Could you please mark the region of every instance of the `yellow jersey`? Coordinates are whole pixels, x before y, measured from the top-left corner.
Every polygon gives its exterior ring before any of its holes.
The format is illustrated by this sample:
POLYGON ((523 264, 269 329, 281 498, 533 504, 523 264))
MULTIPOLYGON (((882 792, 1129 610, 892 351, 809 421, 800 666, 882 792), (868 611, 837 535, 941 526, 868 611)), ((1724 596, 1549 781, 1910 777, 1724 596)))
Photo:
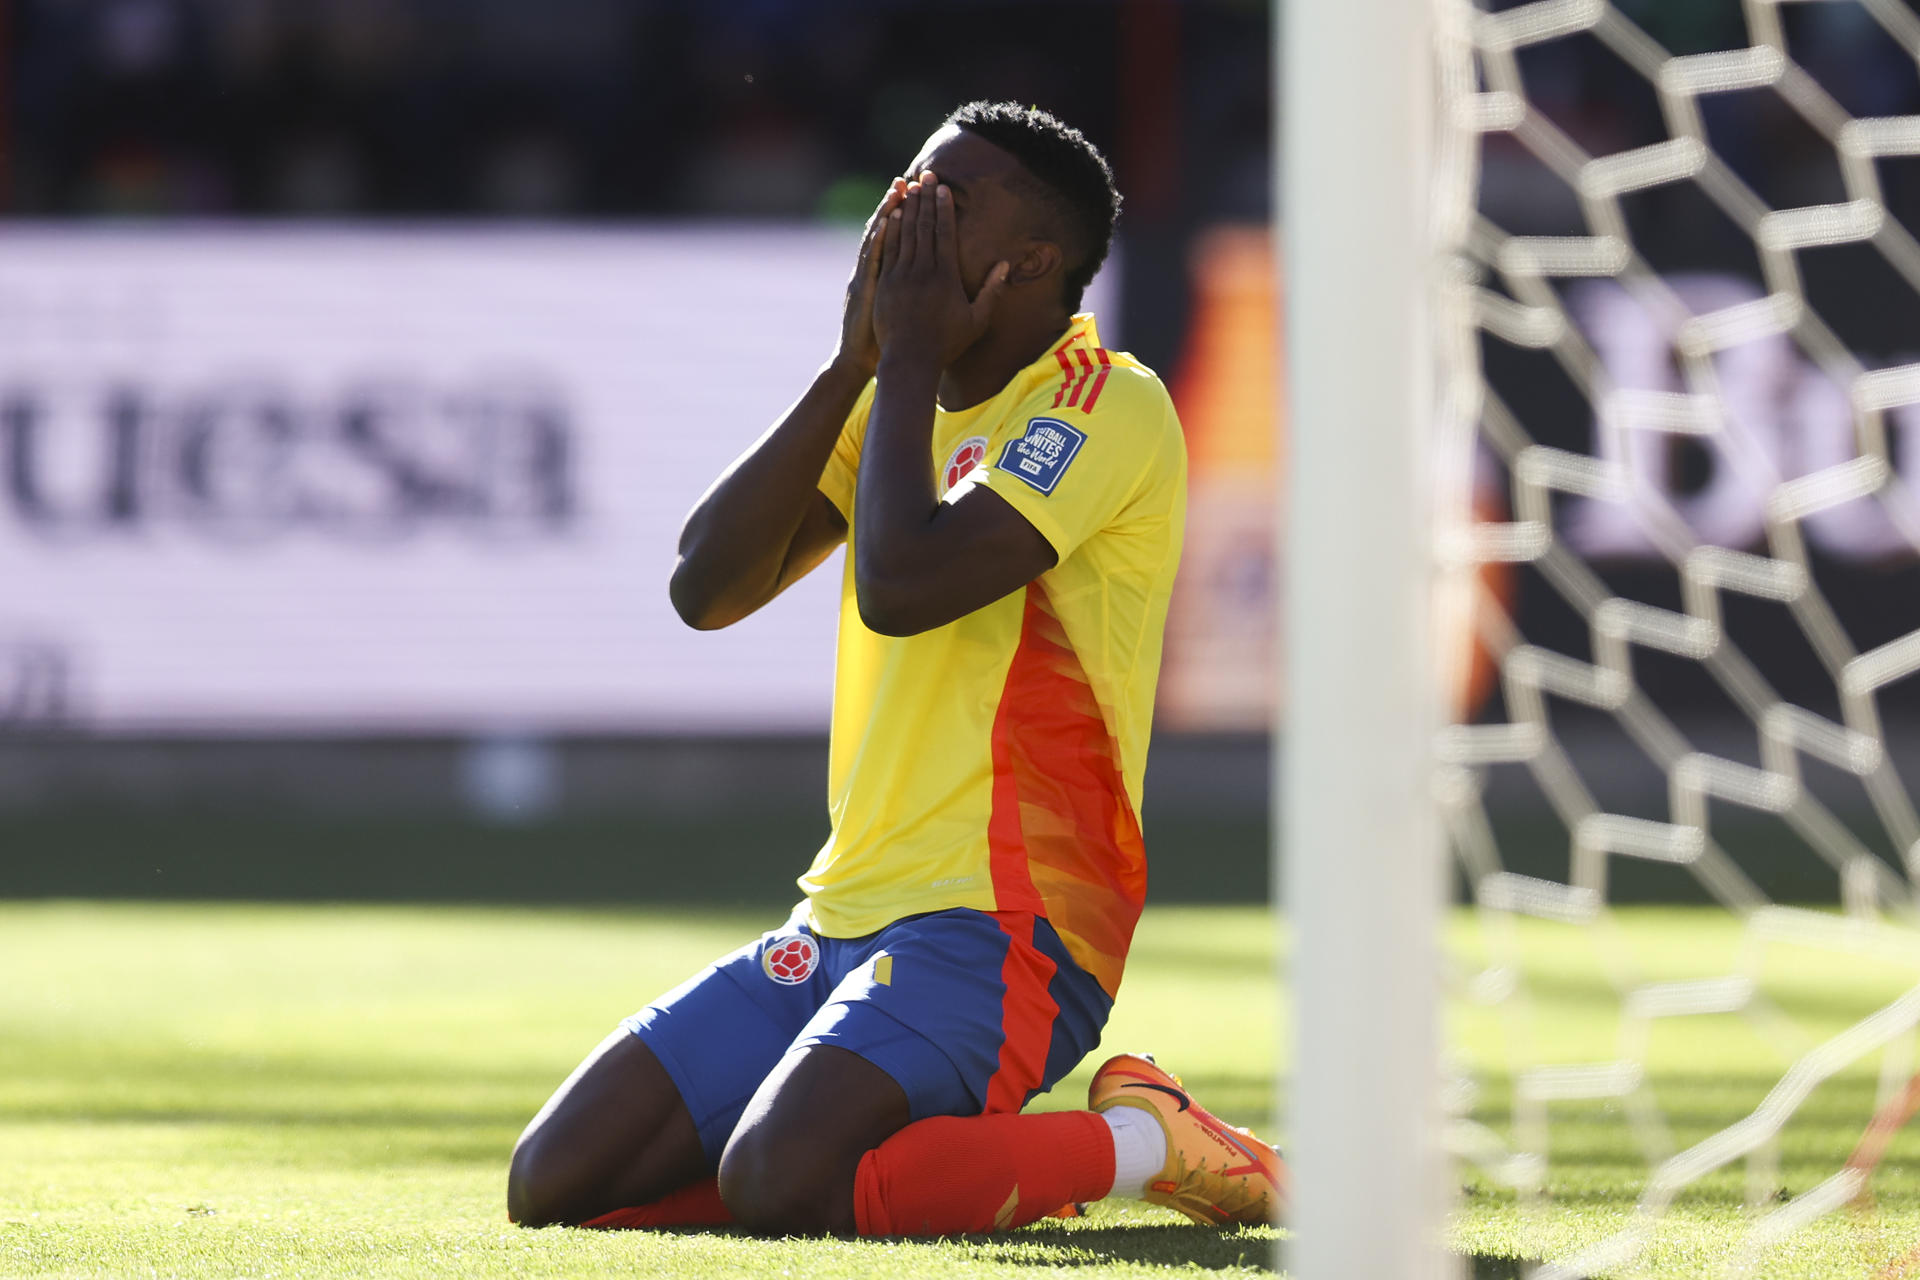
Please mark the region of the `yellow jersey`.
POLYGON ((856 600, 853 543, 859 534, 855 479, 875 385, 858 400, 818 486, 847 519, 849 544, 842 585, 829 772, 831 834, 801 881, 805 922, 825 937, 862 937, 906 916, 953 908, 1033 912, 1048 918, 1073 958, 1113 994, 1146 891, 1146 871, 1138 815, 1167 608, 1182 546, 1186 485, 1186 444, 1172 402, 1157 375, 1129 355, 1101 348, 1092 315, 1082 313, 1048 352, 980 406, 936 413, 931 463, 943 502, 983 484, 1012 506, 1055 548, 1058 563, 1028 586, 946 625, 908 638, 882 636, 863 625, 856 600))

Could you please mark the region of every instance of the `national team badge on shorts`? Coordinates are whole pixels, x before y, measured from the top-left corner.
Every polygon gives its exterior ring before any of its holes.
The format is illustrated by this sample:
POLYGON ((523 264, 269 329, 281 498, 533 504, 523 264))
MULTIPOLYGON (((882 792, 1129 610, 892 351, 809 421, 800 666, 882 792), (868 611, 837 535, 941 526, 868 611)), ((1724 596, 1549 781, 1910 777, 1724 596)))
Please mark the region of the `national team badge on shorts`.
POLYGON ((979 464, 984 461, 989 443, 988 437, 972 436, 960 442, 948 460, 942 472, 944 482, 943 493, 950 491, 979 464))
POLYGON ((811 937, 802 935, 785 939, 763 950, 762 964, 765 972, 773 981, 786 985, 797 985, 807 980, 817 967, 819 960, 819 949, 811 937))

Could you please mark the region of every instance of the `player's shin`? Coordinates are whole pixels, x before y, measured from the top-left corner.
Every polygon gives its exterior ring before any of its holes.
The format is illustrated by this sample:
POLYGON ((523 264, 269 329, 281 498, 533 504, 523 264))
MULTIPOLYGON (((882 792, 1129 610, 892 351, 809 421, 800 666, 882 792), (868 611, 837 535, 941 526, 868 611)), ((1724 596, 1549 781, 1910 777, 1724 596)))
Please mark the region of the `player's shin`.
POLYGON ((1114 1187, 1115 1143, 1107 1121, 1090 1111, 930 1118, 907 1126, 860 1160, 854 1194, 857 1229, 861 1235, 940 1235, 1012 1229, 1049 1216, 1066 1204, 1104 1198, 1114 1187))

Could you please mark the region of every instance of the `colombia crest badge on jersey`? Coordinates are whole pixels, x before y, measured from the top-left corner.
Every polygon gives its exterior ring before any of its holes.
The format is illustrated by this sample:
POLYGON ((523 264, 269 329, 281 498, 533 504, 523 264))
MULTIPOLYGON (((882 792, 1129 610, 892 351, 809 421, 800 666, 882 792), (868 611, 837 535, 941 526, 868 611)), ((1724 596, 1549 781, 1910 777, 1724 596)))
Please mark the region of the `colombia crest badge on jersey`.
POLYGON ((807 980, 818 966, 820 954, 817 944, 808 936, 801 935, 784 939, 763 949, 762 961, 764 973, 774 981, 784 985, 797 985, 807 980))
POLYGON ((962 440, 956 447, 942 470, 943 493, 950 491, 975 467, 984 461, 989 444, 988 437, 975 435, 962 440))
POLYGON ((1057 418, 1036 417, 1029 421, 1024 435, 1006 445, 998 465, 999 469, 1017 477, 1043 494, 1051 494, 1086 440, 1084 432, 1057 418))

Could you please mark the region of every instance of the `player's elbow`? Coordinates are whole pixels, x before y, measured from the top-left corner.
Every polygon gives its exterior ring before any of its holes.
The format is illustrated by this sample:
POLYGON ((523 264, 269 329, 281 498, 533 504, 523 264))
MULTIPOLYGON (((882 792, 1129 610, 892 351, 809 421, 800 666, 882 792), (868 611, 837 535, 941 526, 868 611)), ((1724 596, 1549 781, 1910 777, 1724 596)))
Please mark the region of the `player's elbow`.
POLYGON ((854 564, 854 582, 858 612, 864 626, 872 632, 889 637, 907 637, 930 629, 945 620, 929 617, 938 602, 929 598, 929 584, 939 580, 915 564, 904 548, 883 544, 858 546, 854 564))
POLYGON ((668 593, 675 612, 688 627, 703 631, 720 629, 737 620, 736 616, 725 609, 721 595, 704 582, 684 557, 677 563, 669 582, 668 593))
POLYGON ((861 620, 868 630, 889 637, 909 637, 932 629, 946 622, 924 603, 903 595, 890 595, 883 591, 871 592, 860 590, 858 594, 858 604, 861 620))
POLYGON ((676 614, 690 628, 702 631, 718 630, 729 624, 731 619, 722 614, 714 602, 693 596, 670 592, 676 614))
POLYGON ((870 631, 883 636, 899 638, 911 636, 919 633, 927 628, 915 626, 884 611, 873 609, 863 603, 860 612, 863 625, 870 631))

